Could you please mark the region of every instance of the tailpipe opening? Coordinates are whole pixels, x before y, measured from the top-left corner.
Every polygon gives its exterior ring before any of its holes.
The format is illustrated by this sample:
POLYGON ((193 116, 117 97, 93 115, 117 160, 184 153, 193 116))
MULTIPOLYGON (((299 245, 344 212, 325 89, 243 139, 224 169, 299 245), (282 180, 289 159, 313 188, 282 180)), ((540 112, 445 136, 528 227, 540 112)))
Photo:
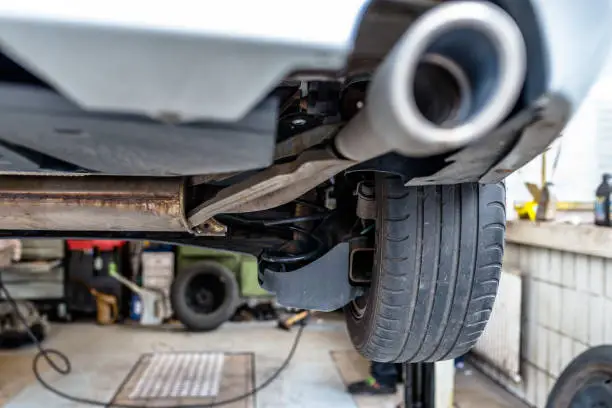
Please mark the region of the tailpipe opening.
POLYGON ((418 114, 435 126, 450 128, 457 125, 467 116, 467 112, 471 104, 471 98, 472 94, 469 80, 461 68, 454 61, 438 54, 426 54, 416 67, 412 89, 407 89, 408 93, 412 92, 412 96, 418 114))
POLYGON ((520 30, 513 19, 502 9, 491 3, 467 1, 442 4, 421 16, 407 31, 380 66, 371 81, 365 107, 343 130, 337 137, 337 149, 348 158, 362 160, 393 150, 409 156, 428 156, 456 149, 484 136, 502 122, 515 106, 524 83, 526 67, 525 44, 520 30))

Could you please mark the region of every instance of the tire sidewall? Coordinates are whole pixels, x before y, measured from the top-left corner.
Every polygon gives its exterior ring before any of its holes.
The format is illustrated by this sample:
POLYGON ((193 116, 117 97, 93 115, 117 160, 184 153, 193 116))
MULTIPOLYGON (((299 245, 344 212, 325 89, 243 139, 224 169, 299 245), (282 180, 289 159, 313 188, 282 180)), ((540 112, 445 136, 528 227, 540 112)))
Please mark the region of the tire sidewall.
MULTIPOLYGON (((375 300, 379 298, 378 293, 383 280, 382 273, 383 252, 384 238, 386 234, 385 223, 376 222, 375 229, 375 252, 374 267, 372 273, 371 285, 368 291, 362 296, 366 296, 366 308, 363 315, 358 318, 354 315, 351 303, 345 307, 345 313, 348 331, 355 347, 358 350, 368 359, 372 359, 376 358, 376 361, 383 362, 391 361, 399 351, 393 350, 387 350, 388 357, 386 358, 371 355, 367 346, 369 344, 373 329, 376 325, 376 316, 378 316, 378 304, 375 300)), ((387 180, 383 177, 379 177, 376 182, 376 197, 385 197, 387 190, 387 180)), ((386 218, 386 203, 382 202, 377 205, 377 215, 376 219, 379 220, 386 218)))

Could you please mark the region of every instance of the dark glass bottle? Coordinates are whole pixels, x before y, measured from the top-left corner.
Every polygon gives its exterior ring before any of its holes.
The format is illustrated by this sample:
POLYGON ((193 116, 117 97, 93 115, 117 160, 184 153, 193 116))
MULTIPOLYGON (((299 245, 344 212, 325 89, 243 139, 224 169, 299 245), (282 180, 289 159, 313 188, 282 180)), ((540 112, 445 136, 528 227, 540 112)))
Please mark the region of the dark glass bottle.
POLYGON ((610 185, 611 174, 605 173, 602 177, 602 183, 597 187, 596 196, 594 209, 595 213, 595 224, 601 226, 611 226, 610 213, 610 196, 612 193, 612 189, 610 185))

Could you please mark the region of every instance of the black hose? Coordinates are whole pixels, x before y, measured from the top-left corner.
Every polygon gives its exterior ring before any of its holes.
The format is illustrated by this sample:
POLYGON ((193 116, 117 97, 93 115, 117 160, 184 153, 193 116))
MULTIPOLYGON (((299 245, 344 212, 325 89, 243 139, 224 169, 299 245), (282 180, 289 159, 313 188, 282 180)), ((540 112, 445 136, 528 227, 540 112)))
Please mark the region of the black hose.
POLYGON ((270 263, 297 263, 306 262, 315 259, 319 254, 325 245, 322 240, 315 235, 303 229, 289 224, 301 222, 327 219, 334 212, 327 212, 302 216, 298 216, 281 219, 271 220, 250 218, 242 215, 230 214, 223 214, 216 217, 221 221, 224 219, 235 221, 250 225, 258 225, 264 227, 282 227, 300 233, 308 239, 315 242, 316 248, 307 252, 299 254, 291 254, 287 253, 280 255, 276 255, 272 253, 274 251, 263 251, 260 256, 261 260, 270 263))
MULTIPOLYGON (((28 335, 38 350, 38 353, 34 356, 32 364, 32 370, 38 382, 46 389, 64 399, 82 404, 105 407, 128 408, 138 408, 141 406, 128 404, 117 404, 105 401, 96 400, 70 395, 52 386, 42 378, 38 365, 41 359, 44 359, 54 371, 62 375, 66 375, 70 374, 72 370, 72 366, 67 356, 58 350, 43 348, 39 340, 32 331, 27 321, 20 311, 16 302, 3 284, 0 272, 0 292, 4 293, 5 298, 9 303, 20 321, 24 326, 28 335)), ((305 326, 301 326, 298 331, 294 340, 293 344, 287 357, 278 369, 264 382, 247 393, 241 394, 235 397, 203 405, 202 404, 180 405, 184 408, 198 407, 200 408, 215 407, 234 403, 250 397, 256 394, 271 384, 282 372, 287 367, 294 355, 302 335, 305 326)), ((176 408, 178 405, 155 405, 160 408, 176 408)))
POLYGON ((314 214, 308 215, 291 217, 279 219, 273 219, 251 218, 245 216, 234 214, 222 214, 215 217, 220 220, 226 219, 232 220, 246 224, 255 224, 265 226, 272 226, 281 225, 292 224, 300 222, 320 220, 326 218, 328 214, 323 213, 314 214))
POLYGON ((287 226, 288 229, 302 234, 316 243, 316 248, 308 252, 301 254, 272 255, 268 252, 264 251, 260 256, 261 259, 267 262, 274 263, 296 263, 305 262, 316 258, 324 246, 323 241, 314 235, 298 227, 292 226, 287 226))
POLYGON ((269 221, 263 221, 263 226, 270 226, 283 225, 309 221, 320 220, 326 218, 327 214, 320 213, 318 214, 314 214, 294 217, 269 221))

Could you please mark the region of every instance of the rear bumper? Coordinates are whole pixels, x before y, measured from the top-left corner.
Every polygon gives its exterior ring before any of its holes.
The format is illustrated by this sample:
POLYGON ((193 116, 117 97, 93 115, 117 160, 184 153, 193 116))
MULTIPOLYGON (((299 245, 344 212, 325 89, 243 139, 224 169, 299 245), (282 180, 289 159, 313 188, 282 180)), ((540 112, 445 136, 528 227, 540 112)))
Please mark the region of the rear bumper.
MULTIPOLYGON (((284 77, 295 71, 338 71, 345 67, 348 55, 352 52, 361 20, 371 0, 346 0, 342 1, 312 0, 306 3, 282 0, 229 0, 213 4, 181 0, 170 2, 127 3, 116 0, 101 2, 26 0, 18 2, 0 0, 0 37, 4 52, 51 84, 84 109, 146 114, 153 117, 170 114, 183 119, 235 121, 243 117, 284 77)), ((571 0, 558 0, 553 6, 545 0, 491 0, 506 9, 519 23, 528 44, 529 71, 538 72, 529 77, 526 91, 533 100, 545 93, 556 93, 565 97, 576 107, 584 98, 605 60, 612 27, 612 11, 608 0, 590 0, 588 7, 571 0)), ((378 33, 369 33, 370 37, 385 37, 378 33)))
MULTIPOLYGON (((115 0, 100 2, 25 0, 19 2, 0 0, 0 38, 2 51, 53 86, 63 96, 75 102, 68 116, 55 101, 43 107, 38 100, 25 111, 40 118, 36 123, 29 117, 24 119, 24 106, 7 108, 1 101, 5 88, 0 86, 0 108, 5 126, 0 138, 8 143, 45 154, 91 172, 143 175, 189 175, 243 170, 267 166, 273 157, 275 104, 260 103, 283 78, 295 71, 339 71, 347 67, 348 56, 382 57, 398 36, 374 10, 377 6, 394 4, 394 0, 380 0, 368 10, 365 25, 361 23, 367 7, 376 0, 312 0, 306 3, 284 0, 229 0, 206 7, 206 3, 181 0, 165 3, 150 2, 145 8, 115 0), (156 121, 144 123, 141 118, 101 116, 99 111, 177 118, 177 122, 194 120, 207 124, 203 127, 166 126, 156 121), (86 137, 75 142, 56 136, 56 129, 81 130, 86 137), (367 31, 368 22, 382 24, 367 31), (201 152, 213 153, 214 157, 202 157, 201 152), (359 29, 361 40, 355 41, 359 29)), ((527 44, 528 73, 516 126, 509 122, 496 133, 505 133, 503 146, 492 136, 479 145, 464 147, 454 164, 461 169, 446 177, 431 177, 429 183, 479 178, 505 157, 519 136, 527 139, 524 129, 540 116, 550 116, 545 138, 537 131, 539 144, 529 146, 512 165, 499 169, 502 177, 541 152, 558 133, 581 103, 605 63, 612 31, 612 12, 609 0, 590 0, 588 7, 571 0, 558 0, 553 6, 544 0, 491 0, 506 9, 520 25, 527 44), (550 100, 558 101, 559 114, 539 113, 550 100)), ((392 7, 379 7, 398 21, 401 32, 417 14, 392 7)), ((0 171, 37 171, 37 164, 15 156, 18 165, 0 171)))
POLYGON ((204 119, 235 121, 243 117, 285 76, 296 70, 341 70, 352 48, 354 34, 369 0, 345 0, 338 2, 323 0, 310 0, 306 6, 303 2, 280 0, 230 0, 215 3, 180 0, 169 2, 148 2, 144 8, 141 2, 122 2, 115 0, 101 2, 25 0, 20 2, 0 1, 0 37, 4 52, 49 83, 84 109, 146 114, 153 117, 170 114, 185 120, 204 119))

